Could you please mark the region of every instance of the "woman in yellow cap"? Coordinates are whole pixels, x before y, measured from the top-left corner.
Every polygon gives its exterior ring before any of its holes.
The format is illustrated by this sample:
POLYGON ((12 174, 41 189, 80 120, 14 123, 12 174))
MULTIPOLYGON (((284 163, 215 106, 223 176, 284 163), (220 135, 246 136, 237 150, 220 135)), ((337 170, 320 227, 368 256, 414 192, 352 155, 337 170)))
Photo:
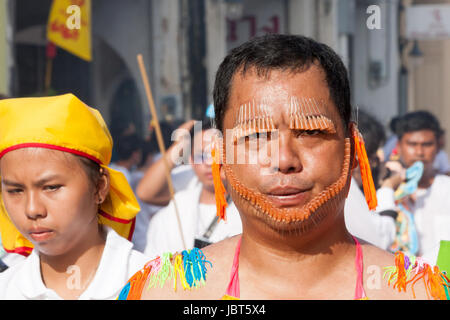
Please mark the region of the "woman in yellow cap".
POLYGON ((8 99, 0 101, 0 163, 1 185, 0 230, 4 250, 28 257, 24 260, 0 274, 0 299, 115 299, 123 285, 147 260, 144 255, 132 249, 131 239, 139 206, 133 192, 122 174, 107 167, 110 161, 112 149, 112 138, 99 112, 87 106, 72 94, 53 97, 8 99))

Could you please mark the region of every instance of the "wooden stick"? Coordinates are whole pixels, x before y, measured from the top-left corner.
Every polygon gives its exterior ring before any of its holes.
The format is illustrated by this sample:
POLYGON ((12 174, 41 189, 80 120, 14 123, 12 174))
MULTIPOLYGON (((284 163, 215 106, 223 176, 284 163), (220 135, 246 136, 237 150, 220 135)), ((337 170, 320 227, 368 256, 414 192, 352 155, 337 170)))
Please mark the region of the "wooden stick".
POLYGON ((158 143, 165 165, 165 171, 171 197, 174 204, 178 225, 179 230, 184 249, 186 250, 186 246, 182 230, 181 222, 178 210, 174 196, 174 191, 169 165, 167 161, 166 152, 160 127, 151 91, 143 59, 142 54, 138 54, 137 57, 138 62, 148 101, 150 107, 150 111, 152 115, 152 121, 154 125, 158 143))

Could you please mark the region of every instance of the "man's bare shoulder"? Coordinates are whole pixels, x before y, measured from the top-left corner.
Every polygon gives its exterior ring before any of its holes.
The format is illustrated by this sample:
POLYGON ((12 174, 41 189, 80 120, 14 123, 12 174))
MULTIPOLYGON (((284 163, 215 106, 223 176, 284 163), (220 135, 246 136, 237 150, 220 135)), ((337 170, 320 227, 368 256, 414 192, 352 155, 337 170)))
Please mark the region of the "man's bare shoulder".
POLYGON ((184 290, 179 276, 177 278, 177 287, 174 291, 174 279, 168 280, 162 287, 158 286, 149 287, 149 278, 145 284, 141 299, 146 300, 182 300, 186 299, 193 300, 220 300, 225 293, 227 288, 233 261, 235 249, 238 240, 240 236, 236 236, 208 246, 202 249, 204 255, 206 260, 205 266, 207 267, 206 280, 202 286, 184 290))
POLYGON ((390 279, 390 277, 395 271, 395 255, 372 245, 361 241, 362 245, 364 261, 364 269, 363 286, 369 299, 374 300, 404 300, 417 299, 419 300, 428 299, 424 283, 424 281, 419 281, 413 286, 411 282, 406 285, 406 291, 397 289, 398 287, 393 288, 397 278, 390 279))

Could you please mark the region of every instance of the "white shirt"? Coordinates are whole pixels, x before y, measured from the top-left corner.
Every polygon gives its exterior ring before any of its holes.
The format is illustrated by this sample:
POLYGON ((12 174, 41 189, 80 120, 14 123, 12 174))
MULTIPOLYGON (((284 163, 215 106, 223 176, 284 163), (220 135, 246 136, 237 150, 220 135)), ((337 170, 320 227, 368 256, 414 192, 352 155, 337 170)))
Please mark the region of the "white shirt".
MULTIPOLYGON (((132 243, 120 236, 112 228, 106 227, 107 233, 106 242, 98 268, 91 282, 84 292, 80 295, 79 300, 111 300, 116 299, 122 288, 130 278, 150 260, 141 253, 132 249, 132 243)), ((0 274, 0 300, 62 300, 62 298, 53 290, 46 287, 43 283, 40 268, 40 260, 37 250, 33 250, 31 254, 26 259, 10 268, 0 274)))
POLYGON ((207 230, 211 223, 216 217, 216 215, 217 209, 215 204, 205 204, 199 203, 198 208, 198 213, 197 226, 195 236, 198 237, 202 237, 207 230))
MULTIPOLYGON (((137 215, 134 234, 132 240, 135 249, 143 253, 147 244, 147 234, 150 221, 156 213, 164 207, 150 204, 143 201, 136 195, 137 200, 138 200, 141 210, 137 215)), ((186 188, 190 181, 195 175, 190 165, 182 165, 173 169, 171 173, 173 185, 176 192, 186 188)), ((136 189, 145 172, 134 170, 129 175, 129 183, 135 194, 136 194, 136 189)))
POLYGON ((447 174, 449 171, 450 173, 450 164, 449 159, 447 153, 443 150, 441 149, 437 154, 434 161, 433 166, 438 172, 442 174, 447 174))
MULTIPOLYGON (((147 245, 144 253, 148 256, 153 258, 165 252, 173 252, 185 250, 179 231, 175 208, 172 200, 169 205, 157 212, 153 217, 150 222, 147 235, 147 245)), ((192 249, 194 245, 195 237, 204 230, 199 229, 199 223, 209 225, 212 220, 212 217, 207 214, 200 218, 199 201, 202 185, 196 177, 189 183, 188 187, 180 191, 175 194, 175 202, 179 213, 184 239, 187 249, 192 249), (203 223, 210 218, 211 221, 203 223)), ((208 241, 214 243, 235 235, 242 233, 242 225, 239 213, 233 202, 226 209, 227 221, 219 221, 208 241)), ((213 211, 215 214, 215 205, 213 205, 213 211)))
POLYGON ((17 264, 26 259, 26 257, 20 254, 14 253, 5 253, 1 258, 2 262, 9 267, 11 267, 17 264))
POLYGON ((141 180, 145 173, 139 170, 131 171, 130 178, 131 178, 130 185, 137 198, 140 208, 140 212, 137 214, 136 219, 135 228, 133 236, 132 241, 134 245, 134 249, 138 251, 143 252, 146 246, 147 236, 147 232, 150 221, 156 212, 160 210, 163 207, 153 205, 146 203, 139 198, 136 194, 136 189, 139 182, 141 180))
POLYGON ((376 211, 370 211, 369 209, 363 193, 359 188, 357 183, 352 177, 349 193, 345 203, 344 212, 346 227, 351 234, 380 248, 385 249, 389 246, 391 238, 391 230, 392 218, 384 216, 380 216, 376 211))
MULTIPOLYGON (((410 207, 413 214, 419 240, 419 251, 418 256, 422 256, 429 261, 434 264, 436 263, 440 244, 440 240, 450 240, 450 177, 443 175, 437 175, 434 180, 433 184, 427 189, 418 189, 416 195, 416 202, 410 207)), ((377 211, 395 209, 394 191, 389 188, 380 188, 377 192, 378 204, 377 211)), ((395 237, 395 224, 393 219, 391 219, 391 234, 395 237)))

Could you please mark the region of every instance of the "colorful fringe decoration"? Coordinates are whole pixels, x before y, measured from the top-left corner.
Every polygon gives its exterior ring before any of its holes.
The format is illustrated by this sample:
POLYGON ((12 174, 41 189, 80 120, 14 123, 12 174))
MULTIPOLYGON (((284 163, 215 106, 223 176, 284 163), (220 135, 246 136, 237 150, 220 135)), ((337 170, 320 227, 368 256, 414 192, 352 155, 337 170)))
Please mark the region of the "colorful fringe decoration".
POLYGON ((206 258, 201 250, 197 248, 192 248, 194 249, 188 251, 186 250, 182 251, 183 259, 183 267, 184 265, 185 278, 190 287, 199 287, 205 284, 207 268, 206 270, 206 263, 208 263, 212 266, 210 262, 206 260, 206 258))
POLYGON ((401 251, 409 255, 414 255, 418 253, 419 247, 419 243, 417 231, 415 226, 414 215, 410 211, 406 209, 406 203, 405 206, 398 202, 398 207, 397 211, 398 215, 395 221, 396 233, 394 240, 389 249, 393 253, 401 251))
POLYGON ((225 294, 226 295, 222 296, 221 300, 240 300, 240 298, 236 298, 236 297, 225 294))
POLYGON ((219 156, 216 152, 217 148, 216 146, 212 148, 212 166, 211 164, 212 170, 213 180, 215 193, 216 205, 217 215, 219 219, 226 220, 226 208, 228 205, 225 196, 226 191, 220 176, 220 165, 219 156))
POLYGON ((419 182, 423 174, 424 166, 421 161, 417 161, 410 167, 406 171, 406 176, 407 182, 400 185, 397 189, 394 194, 397 207, 397 218, 395 222, 396 228, 396 234, 394 240, 389 249, 393 253, 401 251, 409 255, 415 255, 419 250, 419 242, 413 213, 409 209, 410 196, 417 190, 419 182))
POLYGON ((374 210, 377 206, 377 202, 376 191, 374 184, 370 166, 366 151, 364 142, 363 138, 357 128, 354 125, 353 135, 355 146, 357 156, 360 169, 363 186, 364 193, 368 206, 370 210, 374 210))
POLYGON ((410 283, 414 299, 416 297, 414 290, 414 286, 419 280, 423 280, 428 299, 432 298, 438 300, 450 300, 449 290, 450 286, 450 282, 446 274, 440 271, 438 266, 433 267, 420 257, 410 257, 399 250, 395 256, 395 267, 385 267, 385 271, 384 277, 389 274, 388 285, 394 282, 393 288, 398 290, 399 292, 403 291, 406 292, 407 287, 410 283))
POLYGON ((148 279, 148 285, 147 289, 158 286, 162 288, 168 280, 173 280, 173 287, 175 292, 177 288, 177 280, 179 275, 181 285, 184 290, 199 287, 205 284, 207 270, 206 265, 208 262, 212 268, 211 262, 207 260, 205 256, 201 250, 196 247, 191 250, 185 250, 181 253, 172 254, 170 253, 165 253, 149 262, 129 280, 122 290, 118 297, 118 300, 138 300, 141 298, 144 286, 148 279))

